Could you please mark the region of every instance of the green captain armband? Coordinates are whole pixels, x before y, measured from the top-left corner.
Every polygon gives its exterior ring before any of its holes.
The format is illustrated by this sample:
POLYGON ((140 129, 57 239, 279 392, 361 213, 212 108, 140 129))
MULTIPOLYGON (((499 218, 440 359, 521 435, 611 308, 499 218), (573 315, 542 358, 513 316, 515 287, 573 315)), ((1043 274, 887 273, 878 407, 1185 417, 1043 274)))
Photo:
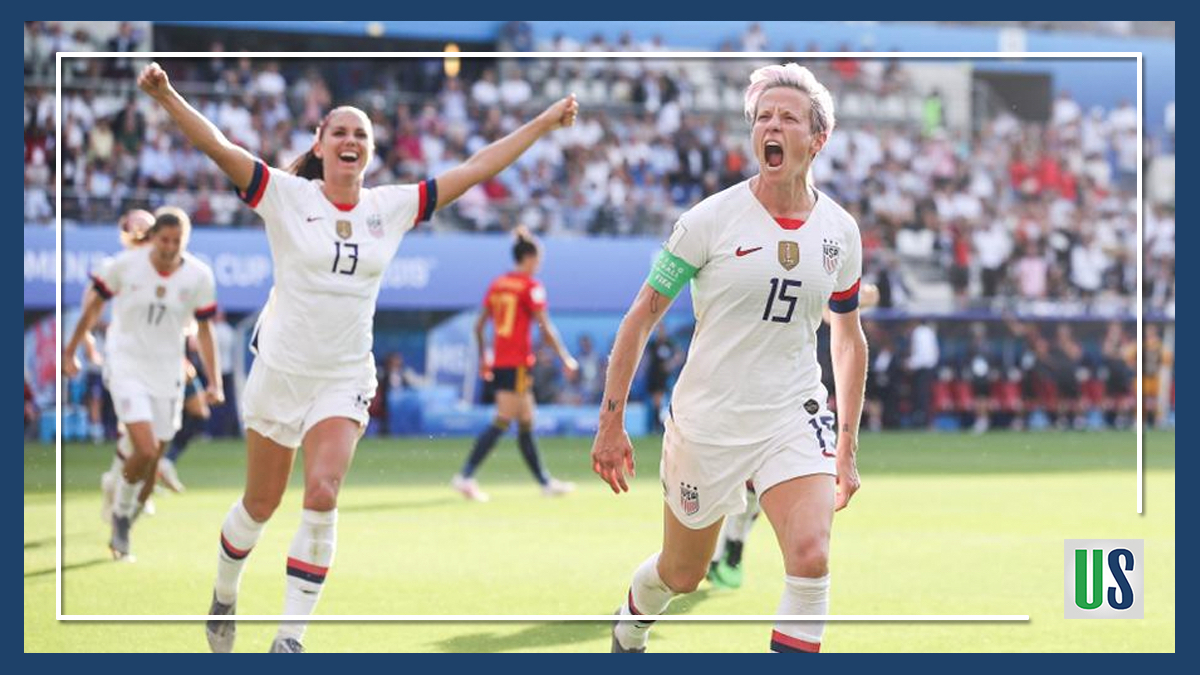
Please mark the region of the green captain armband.
POLYGON ((699 269, 663 248, 654 262, 646 283, 657 292, 669 298, 673 299, 681 292, 683 288, 695 275, 699 269))

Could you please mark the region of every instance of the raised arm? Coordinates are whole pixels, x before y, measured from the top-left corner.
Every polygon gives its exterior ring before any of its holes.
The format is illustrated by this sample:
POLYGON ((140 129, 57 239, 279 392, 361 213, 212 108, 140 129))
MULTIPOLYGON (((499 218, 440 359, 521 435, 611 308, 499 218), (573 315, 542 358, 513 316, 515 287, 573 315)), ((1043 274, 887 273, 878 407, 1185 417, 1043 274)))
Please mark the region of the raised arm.
POLYGON ((570 373, 578 372, 578 364, 564 344, 555 326, 550 320, 547 309, 535 311, 534 316, 539 326, 543 337, 555 351, 565 367, 570 373))
POLYGON ((105 300, 97 292, 84 295, 84 303, 80 317, 70 338, 64 346, 62 356, 62 371, 64 376, 73 377, 79 373, 81 366, 76 354, 80 344, 84 341, 101 314, 105 300))
POLYGON ((833 312, 830 317, 830 348, 836 388, 837 415, 840 424, 837 436, 837 482, 836 511, 844 508, 861 485, 856 465, 859 425, 862 411, 868 358, 868 345, 861 326, 859 309, 843 313, 833 312))
POLYGON ((578 103, 572 94, 553 104, 535 118, 506 136, 482 148, 465 162, 437 177, 437 209, 447 206, 473 186, 489 179, 510 165, 538 139, 556 129, 573 125, 578 111, 578 103))
POLYGON ((257 159, 249 152, 231 142, 218 128, 195 109, 172 87, 166 74, 159 64, 151 63, 143 69, 137 80, 138 86, 155 100, 170 116, 180 130, 196 148, 211 158, 230 179, 239 190, 246 190, 250 184, 257 159))
POLYGON ((597 434, 592 451, 593 470, 617 493, 629 490, 625 474, 636 475, 632 444, 625 429, 624 416, 631 383, 652 330, 674 300, 645 284, 620 324, 609 360, 597 434))

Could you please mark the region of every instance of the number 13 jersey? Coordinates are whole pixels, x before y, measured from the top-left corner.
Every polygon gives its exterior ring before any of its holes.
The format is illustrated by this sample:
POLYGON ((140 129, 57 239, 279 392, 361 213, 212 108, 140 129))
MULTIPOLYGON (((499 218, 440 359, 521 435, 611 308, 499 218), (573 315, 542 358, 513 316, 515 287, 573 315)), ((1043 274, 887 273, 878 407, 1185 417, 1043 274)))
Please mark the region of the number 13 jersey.
POLYGON ((691 284, 696 325, 687 360, 673 392, 672 411, 676 424, 686 439, 707 444, 744 445, 771 439, 787 427, 806 423, 805 401, 814 399, 823 406, 827 397, 816 352, 816 332, 822 320, 822 309, 827 306, 836 313, 856 310, 861 264, 861 239, 856 221, 829 197, 817 190, 817 202, 806 221, 775 219, 756 198, 745 181, 706 199, 681 216, 663 249, 696 269, 691 284))
POLYGON ((301 178, 258 162, 248 189, 238 195, 263 218, 273 262, 274 285, 257 324, 251 346, 270 368, 283 372, 310 377, 349 378, 373 377, 373 316, 383 277, 405 234, 431 216, 437 202, 436 181, 429 180, 413 185, 390 186, 362 189, 356 206, 332 204, 321 190, 321 181, 301 178))

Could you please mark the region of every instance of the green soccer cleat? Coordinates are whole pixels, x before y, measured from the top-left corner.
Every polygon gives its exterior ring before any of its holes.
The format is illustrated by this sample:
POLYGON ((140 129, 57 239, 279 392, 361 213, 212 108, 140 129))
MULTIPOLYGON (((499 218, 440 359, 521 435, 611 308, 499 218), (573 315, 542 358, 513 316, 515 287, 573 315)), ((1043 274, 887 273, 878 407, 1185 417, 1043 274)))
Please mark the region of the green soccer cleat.
POLYGON ((740 566, 733 566, 724 561, 720 561, 715 568, 710 571, 710 579, 715 586, 732 590, 740 588, 743 583, 743 571, 740 566))

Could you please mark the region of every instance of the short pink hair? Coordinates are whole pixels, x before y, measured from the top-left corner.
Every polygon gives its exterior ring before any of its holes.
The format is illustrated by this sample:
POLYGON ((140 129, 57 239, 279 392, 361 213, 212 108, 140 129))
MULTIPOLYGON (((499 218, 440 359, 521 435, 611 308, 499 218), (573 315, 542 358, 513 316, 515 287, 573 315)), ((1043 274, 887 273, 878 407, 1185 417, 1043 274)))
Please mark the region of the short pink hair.
POLYGON ((807 94, 812 102, 810 123, 813 133, 831 135, 835 125, 834 107, 832 97, 827 88, 819 82, 810 70, 795 63, 788 63, 781 65, 770 65, 759 68, 750 75, 750 84, 745 91, 744 100, 744 112, 747 120, 753 122, 761 96, 769 89, 777 87, 791 87, 807 94))

